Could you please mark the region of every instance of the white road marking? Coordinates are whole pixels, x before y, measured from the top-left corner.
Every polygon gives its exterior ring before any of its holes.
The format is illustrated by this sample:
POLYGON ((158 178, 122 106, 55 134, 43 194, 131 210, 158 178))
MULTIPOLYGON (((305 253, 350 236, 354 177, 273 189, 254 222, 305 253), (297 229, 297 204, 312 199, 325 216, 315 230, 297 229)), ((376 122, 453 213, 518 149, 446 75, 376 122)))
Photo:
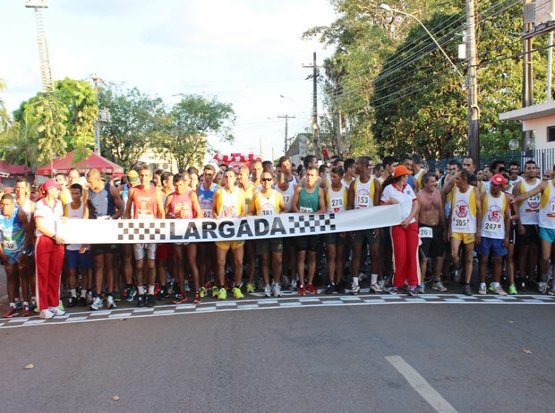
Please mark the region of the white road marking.
POLYGON ((400 356, 395 355, 393 356, 385 356, 385 359, 405 378, 412 388, 422 396, 434 410, 440 413, 457 413, 457 410, 446 400, 410 365, 400 356))

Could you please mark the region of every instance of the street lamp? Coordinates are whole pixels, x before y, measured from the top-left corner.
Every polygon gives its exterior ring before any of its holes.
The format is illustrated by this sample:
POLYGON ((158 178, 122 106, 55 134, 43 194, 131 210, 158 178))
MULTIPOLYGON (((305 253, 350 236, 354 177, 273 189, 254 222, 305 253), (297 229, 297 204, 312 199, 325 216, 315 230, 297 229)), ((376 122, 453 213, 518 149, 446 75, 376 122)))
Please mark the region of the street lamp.
POLYGON ((434 42, 450 63, 458 74, 462 77, 464 76, 449 57, 445 51, 437 41, 430 31, 426 27, 415 15, 393 8, 387 4, 383 3, 378 6, 383 10, 400 14, 413 18, 417 21, 430 37, 434 42))

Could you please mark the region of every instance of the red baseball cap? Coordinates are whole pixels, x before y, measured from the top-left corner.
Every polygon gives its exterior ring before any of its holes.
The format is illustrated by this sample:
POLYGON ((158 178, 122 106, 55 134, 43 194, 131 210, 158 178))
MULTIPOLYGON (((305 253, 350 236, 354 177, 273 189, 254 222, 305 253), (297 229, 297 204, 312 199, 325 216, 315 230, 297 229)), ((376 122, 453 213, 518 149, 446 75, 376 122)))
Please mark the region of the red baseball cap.
POLYGON ((507 182, 504 176, 500 174, 495 174, 491 179, 491 183, 495 185, 498 185, 503 186, 507 184, 507 182))
POLYGON ((41 187, 42 191, 46 192, 50 189, 55 187, 56 188, 60 189, 61 187, 61 185, 56 182, 56 180, 51 178, 44 182, 41 187))

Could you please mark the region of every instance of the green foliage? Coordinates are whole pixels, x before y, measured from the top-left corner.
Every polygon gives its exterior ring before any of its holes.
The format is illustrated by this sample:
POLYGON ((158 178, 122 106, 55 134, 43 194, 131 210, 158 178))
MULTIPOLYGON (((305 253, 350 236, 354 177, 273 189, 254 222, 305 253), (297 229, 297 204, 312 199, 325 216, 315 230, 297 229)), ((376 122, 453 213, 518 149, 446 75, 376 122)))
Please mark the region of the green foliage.
POLYGON ((101 89, 99 95, 99 107, 108 109, 110 116, 110 122, 102 125, 101 130, 101 147, 102 155, 125 168, 129 168, 136 163, 138 159, 149 147, 153 145, 163 132, 166 124, 166 113, 163 101, 159 98, 153 98, 141 92, 136 88, 124 89, 114 84, 110 84, 101 89))
POLYGON ((62 156, 66 153, 66 142, 64 138, 67 132, 67 128, 66 124, 68 115, 68 108, 58 99, 54 93, 41 93, 30 103, 24 109, 30 112, 32 117, 36 119, 38 125, 37 129, 38 135, 38 146, 39 154, 37 160, 40 164, 44 164, 53 160, 54 158, 62 156))
POLYGON ((235 114, 230 104, 218 102, 214 97, 210 99, 196 95, 182 95, 180 101, 173 106, 166 120, 165 132, 158 137, 152 145, 155 149, 176 161, 179 170, 185 170, 188 166, 201 164, 208 147, 207 139, 209 135, 217 136, 224 141, 232 142, 231 126, 235 119, 235 114))

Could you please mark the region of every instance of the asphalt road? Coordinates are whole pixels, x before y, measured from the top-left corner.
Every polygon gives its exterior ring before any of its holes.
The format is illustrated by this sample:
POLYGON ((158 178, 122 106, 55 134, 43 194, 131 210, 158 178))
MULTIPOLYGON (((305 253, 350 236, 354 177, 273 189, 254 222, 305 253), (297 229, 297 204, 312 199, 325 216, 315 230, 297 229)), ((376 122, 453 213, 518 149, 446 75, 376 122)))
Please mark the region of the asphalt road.
POLYGON ((214 411, 221 412, 425 412, 442 411, 441 399, 456 412, 546 412, 555 410, 555 361, 552 354, 555 344, 555 305, 484 304, 480 305, 418 304, 404 305, 281 309, 170 316, 59 325, 49 325, 0 330, 1 376, 0 408, 1 412, 106 412, 184 412, 214 411), (425 386, 397 370, 400 359, 427 381, 425 386), (35 366, 31 369, 23 368, 30 363, 35 366))

